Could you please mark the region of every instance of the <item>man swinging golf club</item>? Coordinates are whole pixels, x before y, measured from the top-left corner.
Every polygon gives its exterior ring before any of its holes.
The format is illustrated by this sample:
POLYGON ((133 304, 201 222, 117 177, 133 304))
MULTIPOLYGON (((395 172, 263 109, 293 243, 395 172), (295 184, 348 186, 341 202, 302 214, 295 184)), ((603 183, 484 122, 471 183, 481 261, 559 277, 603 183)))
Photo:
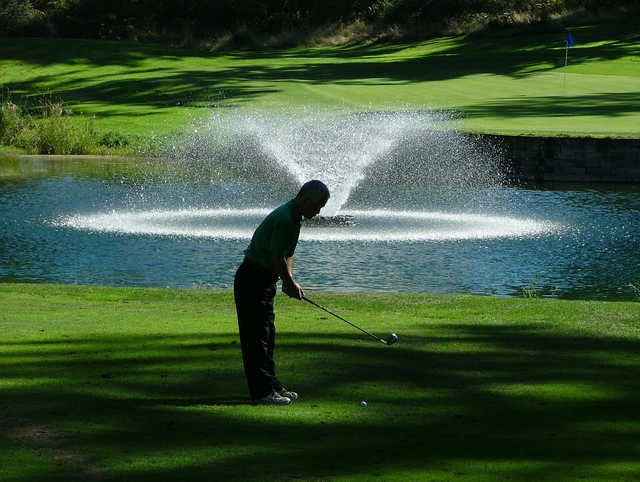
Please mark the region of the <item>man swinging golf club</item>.
POLYGON ((302 219, 315 217, 325 205, 330 196, 327 186, 319 180, 310 180, 302 186, 295 198, 274 210, 263 220, 254 233, 248 248, 244 252, 245 256, 235 275, 234 286, 234 293, 245 374, 248 382, 250 395, 253 401, 264 404, 286 405, 298 398, 298 394, 285 389, 275 374, 274 354, 275 332, 273 303, 276 292, 276 281, 282 279, 282 291, 292 298, 302 299, 304 295, 303 288, 293 279, 294 253, 298 241, 302 219))

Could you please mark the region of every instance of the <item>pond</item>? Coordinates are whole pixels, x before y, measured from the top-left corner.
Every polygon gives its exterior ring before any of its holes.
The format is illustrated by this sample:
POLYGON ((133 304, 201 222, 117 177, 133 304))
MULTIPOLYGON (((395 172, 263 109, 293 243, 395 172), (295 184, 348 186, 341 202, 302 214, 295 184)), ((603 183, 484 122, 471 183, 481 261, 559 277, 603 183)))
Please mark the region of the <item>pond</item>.
MULTIPOLYGON (((303 226, 296 254, 296 279, 308 290, 423 292, 521 296, 525 293, 548 297, 610 300, 635 299, 634 285, 640 288, 640 186, 562 186, 520 187, 504 185, 464 186, 384 184, 364 177, 352 189, 337 212, 354 216, 355 226, 303 226)), ((205 176, 166 175, 161 168, 146 162, 13 160, 0 169, 0 282, 14 281, 137 286, 229 288, 254 228, 269 210, 293 197, 295 189, 289 181, 209 178, 205 176)))

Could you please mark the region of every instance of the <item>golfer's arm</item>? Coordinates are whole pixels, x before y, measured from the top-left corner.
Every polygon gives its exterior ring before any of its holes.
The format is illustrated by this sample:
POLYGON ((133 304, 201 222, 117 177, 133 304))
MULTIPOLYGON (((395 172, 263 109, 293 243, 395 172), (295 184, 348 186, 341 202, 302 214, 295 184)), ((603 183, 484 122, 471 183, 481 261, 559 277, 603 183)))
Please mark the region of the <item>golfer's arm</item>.
POLYGON ((294 283, 293 277, 294 257, 292 256, 288 258, 284 256, 274 253, 272 256, 272 262, 275 269, 277 273, 280 277, 284 284, 290 285, 294 283))

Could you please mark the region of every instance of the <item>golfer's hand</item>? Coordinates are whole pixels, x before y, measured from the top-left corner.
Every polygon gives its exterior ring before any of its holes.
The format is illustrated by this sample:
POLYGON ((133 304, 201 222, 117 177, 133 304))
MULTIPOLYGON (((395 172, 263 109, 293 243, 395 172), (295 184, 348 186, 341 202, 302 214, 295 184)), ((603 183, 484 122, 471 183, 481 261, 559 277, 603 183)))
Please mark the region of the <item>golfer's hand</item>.
POLYGON ((282 291, 290 297, 295 298, 299 300, 304 296, 304 292, 301 286, 297 282, 293 281, 290 283, 283 283, 282 287, 282 291))

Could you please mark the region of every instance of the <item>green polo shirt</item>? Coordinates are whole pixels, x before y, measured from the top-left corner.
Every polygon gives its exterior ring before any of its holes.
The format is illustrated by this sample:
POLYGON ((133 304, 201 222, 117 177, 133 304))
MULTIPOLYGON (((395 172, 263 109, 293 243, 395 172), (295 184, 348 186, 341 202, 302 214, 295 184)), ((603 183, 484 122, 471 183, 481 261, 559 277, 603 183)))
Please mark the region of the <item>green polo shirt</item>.
POLYGON ((245 256, 270 271, 274 271, 271 254, 275 253, 287 258, 293 256, 298 240, 303 216, 298 212, 293 199, 272 211, 262 222, 255 231, 248 247, 244 252, 245 256))

